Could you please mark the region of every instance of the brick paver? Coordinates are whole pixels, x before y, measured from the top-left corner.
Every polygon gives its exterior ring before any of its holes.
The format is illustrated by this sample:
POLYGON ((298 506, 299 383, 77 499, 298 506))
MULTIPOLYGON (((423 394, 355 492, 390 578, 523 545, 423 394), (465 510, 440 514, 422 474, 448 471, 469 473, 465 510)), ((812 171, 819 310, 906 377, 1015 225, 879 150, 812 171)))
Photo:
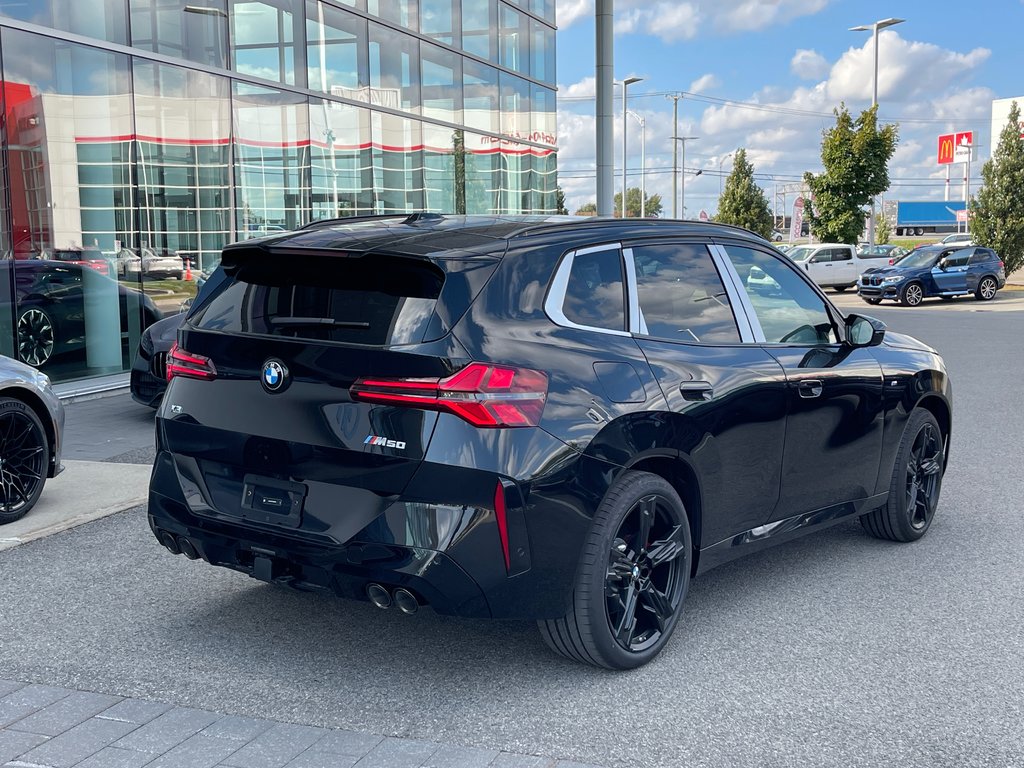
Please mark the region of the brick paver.
POLYGON ((227 768, 599 768, 549 758, 431 742, 235 716, 150 701, 5 680, 0 680, 0 765, 4 768, 227 768))

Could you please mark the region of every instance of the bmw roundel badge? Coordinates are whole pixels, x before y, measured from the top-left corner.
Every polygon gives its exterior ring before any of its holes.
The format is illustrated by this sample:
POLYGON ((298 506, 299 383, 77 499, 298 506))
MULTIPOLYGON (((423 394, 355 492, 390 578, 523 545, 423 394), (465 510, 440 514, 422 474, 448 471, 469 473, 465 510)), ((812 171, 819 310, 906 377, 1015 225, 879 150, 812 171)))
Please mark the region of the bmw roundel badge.
POLYGON ((288 369, 279 360, 271 359, 265 362, 262 368, 261 382, 265 390, 272 393, 281 392, 286 388, 289 382, 289 376, 288 369))

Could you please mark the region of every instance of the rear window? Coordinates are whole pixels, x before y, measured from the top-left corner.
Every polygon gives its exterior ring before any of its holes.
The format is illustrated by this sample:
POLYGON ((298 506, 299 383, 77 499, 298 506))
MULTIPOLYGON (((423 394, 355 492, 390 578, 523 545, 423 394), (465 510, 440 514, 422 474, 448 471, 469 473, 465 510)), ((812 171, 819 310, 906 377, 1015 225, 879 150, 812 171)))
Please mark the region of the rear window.
MULTIPOLYGON (((451 327, 437 319, 438 313, 451 320, 451 312, 440 312, 440 300, 446 284, 446 271, 436 262, 383 255, 299 257, 260 254, 236 264, 225 264, 225 279, 189 320, 194 328, 227 333, 281 337, 316 341, 377 346, 390 346, 422 342, 443 335, 451 327)), ((464 270, 455 267, 451 294, 464 298, 460 313, 469 307, 464 270)))

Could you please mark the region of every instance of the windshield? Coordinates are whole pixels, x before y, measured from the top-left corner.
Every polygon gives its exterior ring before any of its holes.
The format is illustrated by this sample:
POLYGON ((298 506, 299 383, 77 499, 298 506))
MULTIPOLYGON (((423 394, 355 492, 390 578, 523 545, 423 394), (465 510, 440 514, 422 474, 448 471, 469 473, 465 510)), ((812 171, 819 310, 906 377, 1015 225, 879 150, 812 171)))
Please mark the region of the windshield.
POLYGON ((924 249, 912 253, 901 259, 899 263, 900 267, 914 268, 919 267, 929 267, 934 266, 942 252, 939 250, 922 250, 924 249))
POLYGON ((786 252, 786 255, 791 259, 795 261, 805 261, 812 253, 814 249, 807 247, 797 247, 786 252))

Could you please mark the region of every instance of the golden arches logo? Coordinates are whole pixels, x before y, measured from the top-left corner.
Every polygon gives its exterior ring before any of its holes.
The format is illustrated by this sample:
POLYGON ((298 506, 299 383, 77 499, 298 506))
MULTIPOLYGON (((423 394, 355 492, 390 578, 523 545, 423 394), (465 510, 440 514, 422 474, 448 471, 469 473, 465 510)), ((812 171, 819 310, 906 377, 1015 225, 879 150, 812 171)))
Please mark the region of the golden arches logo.
POLYGON ((938 164, 953 163, 955 150, 954 136, 950 134, 940 136, 938 142, 938 164))

